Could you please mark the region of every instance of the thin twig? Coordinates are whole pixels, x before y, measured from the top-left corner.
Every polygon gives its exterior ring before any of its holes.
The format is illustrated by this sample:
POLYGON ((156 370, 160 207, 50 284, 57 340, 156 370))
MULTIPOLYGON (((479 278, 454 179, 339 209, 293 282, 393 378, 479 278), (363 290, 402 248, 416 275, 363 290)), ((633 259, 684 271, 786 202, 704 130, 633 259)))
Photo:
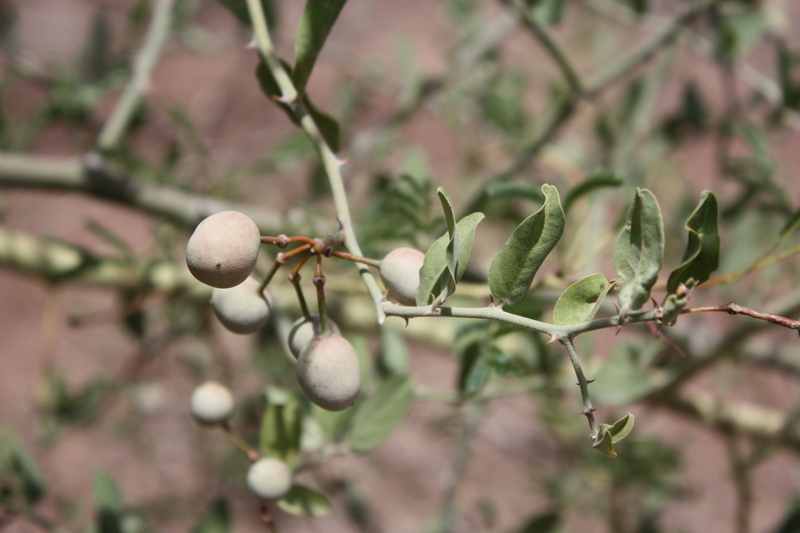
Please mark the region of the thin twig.
POLYGON ((132 67, 132 75, 100 133, 96 145, 98 150, 103 153, 116 149, 133 118, 150 86, 152 74, 165 43, 171 27, 174 0, 153 0, 153 13, 148 31, 141 49, 137 54, 132 67))
POLYGON ((500 0, 507 6, 517 15, 526 27, 530 29, 536 39, 540 42, 560 68, 572 92, 577 95, 582 95, 584 90, 578 74, 561 48, 554 40, 547 29, 532 15, 529 10, 519 6, 514 0, 500 0))
POLYGON ((733 315, 740 314, 767 321, 781 326, 800 331, 800 320, 798 320, 778 315, 760 312, 740 305, 733 302, 719 306, 709 306, 690 308, 682 310, 680 314, 686 314, 704 312, 725 312, 733 315))
POLYGON ((565 347, 567 351, 577 379, 581 394, 583 403, 583 409, 579 414, 585 415, 587 419, 590 429, 591 438, 595 441, 598 435, 598 429, 594 415, 595 408, 592 404, 588 389, 589 382, 584 375, 580 361, 571 338, 567 337, 559 340, 565 347))
MULTIPOLYGON (((341 166, 345 163, 337 158, 323 137, 316 123, 298 97, 297 91, 274 51, 260 0, 247 0, 247 4, 253 26, 256 44, 261 56, 281 91, 281 100, 289 105, 295 117, 314 145, 328 178, 334 202, 337 217, 344 234, 344 244, 350 252, 357 256, 363 256, 353 228, 348 202, 341 174, 341 166)), ((382 310, 383 295, 367 265, 356 262, 356 266, 367 289, 374 302, 379 323, 383 323, 385 316, 382 310)))

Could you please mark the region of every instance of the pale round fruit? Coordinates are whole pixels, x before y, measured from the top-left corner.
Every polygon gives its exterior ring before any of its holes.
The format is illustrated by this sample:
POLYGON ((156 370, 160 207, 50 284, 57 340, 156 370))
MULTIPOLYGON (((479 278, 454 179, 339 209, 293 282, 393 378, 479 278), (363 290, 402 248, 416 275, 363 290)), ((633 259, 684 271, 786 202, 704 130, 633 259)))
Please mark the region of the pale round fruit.
POLYGON ((216 288, 212 291, 211 304, 216 315, 225 328, 234 333, 245 334, 256 332, 264 326, 270 317, 271 305, 271 299, 266 290, 261 293, 257 292, 260 284, 255 278, 248 277, 244 282, 234 287, 224 289, 216 288))
POLYGON ((415 306, 420 282, 419 271, 424 261, 424 253, 414 249, 405 247, 393 250, 382 259, 379 271, 381 279, 391 298, 404 305, 415 306))
POLYGON ((291 489, 292 483, 292 474, 285 462, 275 458, 261 458, 250 466, 246 478, 248 487, 260 498, 264 500, 271 501, 277 500, 287 495, 291 489))
POLYGON ((352 345, 340 335, 314 336, 303 351, 297 361, 296 369, 298 381, 303 391, 312 402, 328 411, 340 411, 352 405, 359 394, 361 382, 359 359, 352 345))
POLYGON ((229 288, 240 284, 251 274, 256 262, 261 242, 259 229, 251 219, 242 213, 234 211, 226 211, 209 216, 198 225, 187 244, 186 259, 189 270, 198 280, 213 287, 222 288, 229 288))
MULTIPOLYGON (((290 351, 295 358, 299 357, 303 350, 314 337, 321 334, 321 330, 320 315, 311 315, 310 321, 303 317, 299 319, 292 324, 288 338, 288 345, 290 351)), ((340 334, 340 331, 335 322, 328 318, 328 322, 331 333, 340 334)))
POLYGON ((216 382, 210 381, 202 384, 195 388, 191 396, 190 405, 191 412, 196 421, 204 425, 212 425, 224 422, 230 418, 233 413, 234 405, 234 400, 230 390, 226 387, 216 382))

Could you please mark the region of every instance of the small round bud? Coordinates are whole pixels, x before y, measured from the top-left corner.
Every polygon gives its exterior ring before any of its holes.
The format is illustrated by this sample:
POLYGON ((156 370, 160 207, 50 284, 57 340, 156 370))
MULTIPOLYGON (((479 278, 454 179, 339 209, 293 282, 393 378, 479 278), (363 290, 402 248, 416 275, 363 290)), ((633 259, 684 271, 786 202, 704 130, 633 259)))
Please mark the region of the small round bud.
POLYGON ((259 229, 249 217, 236 211, 226 211, 209 216, 199 224, 187 243, 186 256, 187 265, 192 274, 200 281, 213 287, 228 288, 241 284, 251 273, 256 263, 261 242, 259 229))
POLYGON ((264 326, 269 319, 271 307, 271 299, 266 290, 261 293, 257 292, 260 284, 256 279, 249 277, 242 283, 232 288, 216 288, 212 291, 211 304, 216 315, 225 328, 234 333, 243 334, 256 332, 264 326))
POLYGON ((230 418, 233 412, 234 406, 234 400, 230 390, 226 387, 216 382, 210 381, 195 388, 191 396, 190 405, 192 415, 198 423, 205 425, 212 425, 224 422, 230 418))
POLYGON ((274 458, 261 458, 250 466, 246 478, 248 487, 260 498, 264 500, 271 501, 277 500, 285 496, 290 491, 292 484, 292 473, 286 464, 281 460, 274 458))
POLYGON ((425 255, 421 252, 411 248, 404 247, 393 250, 382 259, 379 271, 381 279, 391 298, 404 305, 415 306, 420 282, 419 271, 423 264, 425 255))
MULTIPOLYGON (((295 358, 299 357, 303 350, 314 337, 321 334, 321 326, 320 315, 311 315, 310 321, 303 317, 299 319, 292 324, 288 338, 288 344, 290 351, 295 358)), ((338 326, 328 317, 328 322, 331 333, 340 334, 338 326)))
POLYGON ((313 403, 329 411, 341 411, 354 403, 360 391, 360 364, 355 350, 347 340, 338 335, 319 336, 313 338, 298 357, 296 368, 298 381, 303 391, 313 403))

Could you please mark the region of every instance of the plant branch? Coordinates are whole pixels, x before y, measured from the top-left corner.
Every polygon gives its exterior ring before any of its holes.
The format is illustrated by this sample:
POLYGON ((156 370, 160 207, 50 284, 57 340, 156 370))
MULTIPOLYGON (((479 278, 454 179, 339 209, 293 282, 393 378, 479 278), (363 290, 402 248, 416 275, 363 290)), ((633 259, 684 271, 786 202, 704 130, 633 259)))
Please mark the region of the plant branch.
POLYGON ((592 404, 588 389, 589 382, 584 375, 580 361, 571 338, 567 337, 559 340, 565 347, 567 351, 576 376, 581 393, 583 404, 583 409, 579 414, 585 415, 587 419, 590 429, 591 437, 595 443, 597 442, 598 430, 597 424, 594 417, 595 408, 592 404))
POLYGON ((716 5, 719 0, 700 0, 692 3, 686 7, 667 24, 659 34, 640 45, 620 60, 612 65, 603 73, 599 74, 594 82, 589 84, 586 94, 591 98, 596 96, 610 86, 624 78, 641 65, 649 60, 662 48, 676 39, 680 34, 686 24, 699 15, 716 5))
POLYGON ((509 7, 512 11, 532 33, 535 37, 551 56, 561 70, 567 82, 572 93, 580 97, 584 92, 582 84, 576 71, 558 44, 554 41, 549 32, 527 9, 521 7, 513 0, 501 0, 503 4, 509 7))
POLYGON ((71 191, 122 204, 169 220, 191 231, 206 217, 221 211, 232 210, 239 211, 252 218, 263 234, 271 234, 287 230, 286 217, 280 213, 252 205, 220 200, 212 197, 191 193, 178 188, 152 184, 129 175, 116 173, 106 166, 100 158, 92 154, 82 157, 60 157, 14 154, 0 152, 0 187, 17 187, 54 190, 71 191))
POLYGON ((800 321, 786 317, 757 311, 740 305, 733 302, 719 306, 708 306, 685 309, 681 311, 681 314, 686 314, 702 312, 725 312, 732 315, 740 314, 767 321, 781 326, 800 331, 800 321))
MULTIPOLYGON (((357 256, 363 256, 353 228, 348 202, 341 174, 342 161, 338 159, 324 139, 317 125, 301 101, 291 79, 275 53, 267 26, 265 16, 259 0, 247 0, 247 5, 253 25, 256 44, 262 58, 281 91, 281 99, 289 105, 295 117, 314 145, 329 181, 338 220, 344 233, 344 244, 351 253, 357 256)), ((355 263, 365 285, 373 300, 378 317, 378 322, 383 323, 385 316, 382 311, 383 296, 368 266, 361 263, 355 263)))
POLYGON ((132 67, 132 75, 100 133, 95 146, 102 154, 116 149, 133 118, 151 84, 151 77, 167 39, 172 23, 172 17, 174 0, 153 0, 153 12, 149 28, 142 47, 137 54, 132 67))

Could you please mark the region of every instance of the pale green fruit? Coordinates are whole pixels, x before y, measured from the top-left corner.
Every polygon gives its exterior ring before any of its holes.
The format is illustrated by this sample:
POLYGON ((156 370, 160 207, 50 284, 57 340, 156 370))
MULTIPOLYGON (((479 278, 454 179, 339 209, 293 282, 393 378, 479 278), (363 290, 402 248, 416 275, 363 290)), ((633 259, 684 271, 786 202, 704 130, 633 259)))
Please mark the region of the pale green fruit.
POLYGON ((424 253, 411 248, 398 248, 386 255, 381 262, 379 271, 381 279, 391 298, 404 305, 415 306, 420 282, 419 271, 424 261, 424 253))
POLYGON ((260 284, 256 279, 249 277, 242 283, 234 287, 224 289, 216 288, 212 291, 211 304, 216 315, 222 324, 229 330, 235 333, 244 334, 256 332, 264 326, 269 319, 271 307, 271 299, 266 291, 259 293, 258 289, 260 284))
POLYGON ((246 478, 248 487, 260 498, 267 501, 272 501, 277 500, 287 495, 291 488, 292 484, 292 473, 286 464, 281 460, 274 458, 261 458, 250 466, 246 478))
POLYGON ((241 284, 251 273, 256 263, 261 242, 259 229, 249 217, 236 211, 226 211, 209 216, 199 224, 187 243, 186 254, 187 265, 191 273, 200 281, 213 287, 228 288, 241 284))
MULTIPOLYGON (((299 357, 303 350, 314 337, 321 334, 321 330, 320 315, 311 315, 310 321, 303 317, 299 319, 292 324, 288 338, 288 344, 290 351, 295 358, 299 357)), ((328 317, 328 322, 331 333, 340 334, 338 326, 328 317)))
POLYGON ((358 357, 350 342, 338 335, 319 336, 313 338, 298 357, 296 368, 298 382, 305 393, 312 402, 328 411, 340 411, 354 404, 360 390, 360 366, 358 357))
POLYGON ((204 425, 213 425, 227 421, 233 413, 234 405, 234 400, 230 390, 226 387, 216 382, 209 381, 195 388, 192 394, 190 402, 191 413, 196 421, 204 425))

